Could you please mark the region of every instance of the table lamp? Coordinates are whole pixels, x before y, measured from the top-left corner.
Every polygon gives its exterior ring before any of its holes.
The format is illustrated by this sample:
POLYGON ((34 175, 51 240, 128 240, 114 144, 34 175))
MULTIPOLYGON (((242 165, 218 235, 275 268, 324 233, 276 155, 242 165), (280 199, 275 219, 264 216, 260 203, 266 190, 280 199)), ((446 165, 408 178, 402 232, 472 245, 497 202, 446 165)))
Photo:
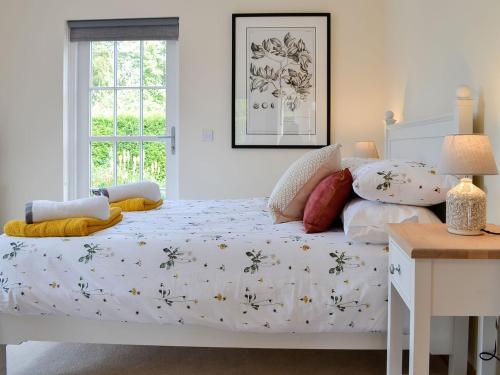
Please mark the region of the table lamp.
POLYGON ((438 166, 438 173, 463 177, 458 185, 448 191, 446 201, 446 221, 449 233, 464 235, 479 235, 486 226, 486 193, 472 183, 472 175, 496 175, 498 172, 491 146, 488 136, 480 134, 462 134, 458 135, 450 135, 445 137, 438 166))
POLYGON ((359 141, 361 142, 356 142, 354 148, 354 155, 355 157, 366 158, 373 158, 378 159, 379 157, 376 145, 374 141, 359 141))

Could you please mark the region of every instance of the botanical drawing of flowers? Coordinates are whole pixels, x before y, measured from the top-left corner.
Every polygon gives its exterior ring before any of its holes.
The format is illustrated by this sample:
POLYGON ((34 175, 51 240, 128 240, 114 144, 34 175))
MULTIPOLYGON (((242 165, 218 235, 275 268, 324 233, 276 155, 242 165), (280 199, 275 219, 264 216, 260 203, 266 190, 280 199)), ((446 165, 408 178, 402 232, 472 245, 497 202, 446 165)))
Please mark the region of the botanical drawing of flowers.
POLYGON ((312 74, 310 70, 310 65, 312 62, 311 54, 302 39, 298 40, 288 32, 282 40, 275 37, 265 39, 259 44, 252 42, 251 47, 253 61, 266 58, 280 65, 276 69, 264 63, 260 64, 251 62, 249 70, 250 78, 250 91, 257 91, 262 93, 272 88, 272 95, 277 98, 281 98, 285 103, 289 110, 293 111, 304 101, 311 92, 312 84, 311 85, 312 74))

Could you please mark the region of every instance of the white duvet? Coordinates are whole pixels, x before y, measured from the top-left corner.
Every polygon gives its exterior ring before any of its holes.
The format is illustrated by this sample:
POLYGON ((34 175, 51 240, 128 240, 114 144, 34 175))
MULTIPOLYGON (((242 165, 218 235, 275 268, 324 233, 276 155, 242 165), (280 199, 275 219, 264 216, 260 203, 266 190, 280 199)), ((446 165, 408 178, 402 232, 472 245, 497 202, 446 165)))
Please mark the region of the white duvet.
POLYGON ((387 310, 387 247, 383 245, 363 245, 346 243, 343 231, 332 231, 320 234, 305 234, 301 221, 274 225, 265 207, 265 199, 215 201, 168 201, 158 210, 136 213, 126 213, 122 222, 116 226, 88 237, 72 238, 21 238, 0 236, 0 312, 12 314, 65 315, 93 319, 203 325, 230 330, 262 332, 376 332, 385 330, 387 310))

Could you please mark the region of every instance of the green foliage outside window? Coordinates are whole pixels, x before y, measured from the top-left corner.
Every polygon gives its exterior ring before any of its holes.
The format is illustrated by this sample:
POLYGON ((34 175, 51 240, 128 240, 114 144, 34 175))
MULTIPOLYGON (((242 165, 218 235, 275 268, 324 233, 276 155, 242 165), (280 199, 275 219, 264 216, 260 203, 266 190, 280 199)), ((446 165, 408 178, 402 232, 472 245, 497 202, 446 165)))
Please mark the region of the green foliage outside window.
MULTIPOLYGON (((116 134, 120 136, 140 136, 139 108, 143 104, 143 136, 154 136, 166 134, 165 123, 166 90, 164 88, 166 81, 166 41, 123 41, 115 42, 101 41, 92 43, 91 74, 91 87, 98 88, 91 91, 91 133, 92 137, 113 136, 115 127, 113 122, 114 108, 116 108, 116 134), (116 92, 114 87, 128 87, 116 92), (141 42, 143 52, 141 57, 141 42), (145 86, 142 90, 139 85, 145 86)), ((137 181, 140 177, 141 161, 141 142, 123 141, 114 142, 93 140, 91 146, 91 188, 101 187, 137 181), (116 182, 115 175, 114 167, 116 167, 116 182), (116 147, 116 156, 113 148, 116 147)), ((166 153, 165 143, 161 141, 144 141, 142 145, 143 171, 143 178, 157 182, 163 188, 166 184, 166 153)))
MULTIPOLYGON (((111 160, 113 161, 112 148, 108 142, 93 142, 92 149, 92 167, 93 183, 98 185, 92 187, 102 187, 113 184, 113 173, 111 160)), ((144 178, 154 181, 165 187, 166 175, 165 143, 161 142, 144 142, 144 178)), ((133 157, 139 154, 139 142, 122 142, 118 148, 117 161, 118 170, 123 172, 121 179, 127 180, 125 175, 135 176, 133 170, 138 167, 138 160, 133 157)), ((144 117, 144 134, 165 134, 165 121, 164 116, 160 115, 144 117)), ((113 119, 104 117, 93 117, 93 135, 97 136, 107 134, 107 129, 113 128, 113 119)), ((133 116, 126 115, 117 117, 117 122, 125 131, 127 135, 134 135, 135 127, 138 120, 133 116)))

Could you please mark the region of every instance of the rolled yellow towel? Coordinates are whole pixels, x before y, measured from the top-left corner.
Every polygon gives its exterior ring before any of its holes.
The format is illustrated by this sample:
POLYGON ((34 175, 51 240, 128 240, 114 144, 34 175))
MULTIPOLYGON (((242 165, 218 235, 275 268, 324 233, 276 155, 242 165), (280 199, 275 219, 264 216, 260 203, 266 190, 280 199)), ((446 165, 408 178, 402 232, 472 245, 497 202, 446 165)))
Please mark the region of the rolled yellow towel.
POLYGON ((4 233, 10 236, 21 237, 73 237, 86 236, 93 233, 113 226, 121 221, 123 217, 120 208, 110 208, 110 217, 106 220, 102 220, 93 218, 73 218, 53 220, 32 224, 27 224, 22 220, 13 220, 6 223, 4 227, 4 233))
POLYGON ((129 199, 110 203, 110 207, 118 207, 122 209, 122 211, 146 211, 154 209, 161 206, 163 204, 163 200, 154 201, 144 198, 133 198, 129 199))

